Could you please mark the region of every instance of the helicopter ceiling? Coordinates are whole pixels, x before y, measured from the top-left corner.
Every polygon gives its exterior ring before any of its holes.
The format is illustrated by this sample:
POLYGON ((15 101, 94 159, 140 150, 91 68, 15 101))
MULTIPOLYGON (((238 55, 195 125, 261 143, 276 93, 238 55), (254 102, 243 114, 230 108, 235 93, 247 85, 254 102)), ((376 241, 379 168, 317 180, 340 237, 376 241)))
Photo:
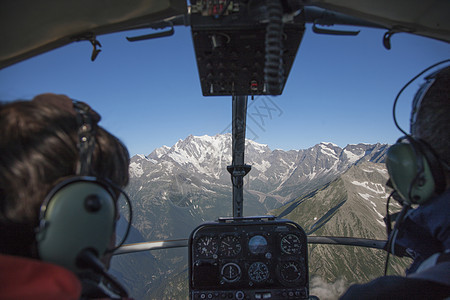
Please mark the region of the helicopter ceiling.
MULTIPOLYGON (((0 69, 26 59, 76 41, 90 41, 94 48, 92 58, 98 53, 100 44, 96 38, 99 35, 121 31, 144 28, 154 28, 154 23, 171 17, 187 14, 188 8, 185 0, 134 0, 132 4, 118 0, 110 0, 96 1, 82 0, 57 2, 49 0, 34 1, 30 0, 21 0, 17 1, 0 1, 0 39, 2 43, 0 50, 0 69)), ((310 6, 321 7, 332 11, 341 13, 374 23, 389 29, 389 35, 398 32, 408 32, 450 42, 450 19, 447 15, 450 11, 450 2, 445 0, 425 1, 413 0, 399 0, 395 1, 387 0, 374 1, 366 0, 291 0, 282 2, 295 7, 310 6)), ((216 3, 246 3, 257 6, 266 3, 259 0, 247 1, 239 1, 217 0, 216 3)))
POLYGON ((448 42, 450 42, 450 18, 448 17, 450 12, 450 2, 445 0, 431 0, 427 1, 419 0, 397 0, 393 1, 385 0, 380 1, 364 0, 311 0, 303 1, 305 5, 311 5, 342 13, 350 16, 382 25, 390 29, 391 33, 406 32, 424 36, 448 42))
POLYGON ((0 48, 0 69, 4 67, 73 42, 80 41, 90 41, 96 51, 99 46, 96 36, 109 33, 148 27, 152 23, 177 15, 187 14, 187 4, 185 0, 135 0, 131 1, 107 0, 92 1, 88 0, 64 1, 40 0, 41 1, 21 0, 17 1, 0 1, 0 40, 2 44, 0 48))

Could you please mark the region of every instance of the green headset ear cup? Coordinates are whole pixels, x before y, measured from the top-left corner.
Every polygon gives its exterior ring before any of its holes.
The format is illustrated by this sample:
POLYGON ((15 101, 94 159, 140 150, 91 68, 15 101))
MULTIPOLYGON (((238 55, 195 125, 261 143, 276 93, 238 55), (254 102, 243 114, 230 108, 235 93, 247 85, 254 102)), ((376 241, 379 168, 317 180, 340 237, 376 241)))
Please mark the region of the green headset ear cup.
POLYGON ((422 155, 418 157, 412 145, 408 143, 401 142, 395 144, 388 149, 386 160, 386 165, 393 187, 403 199, 409 202, 417 204, 422 204, 428 200, 432 195, 435 189, 435 183, 428 163, 422 155), (422 174, 419 174, 420 170, 418 159, 421 159, 423 164, 423 170, 422 174))
POLYGON ((114 229, 116 209, 113 196, 103 186, 96 182, 84 181, 75 181, 64 186, 49 196, 47 207, 45 209, 45 214, 41 220, 44 224, 37 233, 36 238, 39 255, 42 260, 60 265, 75 272, 81 271, 76 265, 76 260, 79 253, 85 249, 91 249, 100 256, 104 254, 110 244, 114 229))

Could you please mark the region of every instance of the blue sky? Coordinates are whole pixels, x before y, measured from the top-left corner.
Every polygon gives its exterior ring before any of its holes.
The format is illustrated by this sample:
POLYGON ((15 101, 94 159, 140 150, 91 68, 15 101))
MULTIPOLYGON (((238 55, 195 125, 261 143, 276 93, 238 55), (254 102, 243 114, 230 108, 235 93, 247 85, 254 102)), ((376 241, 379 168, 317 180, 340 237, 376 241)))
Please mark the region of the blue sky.
MULTIPOLYGON (((92 46, 87 42, 74 43, 9 67, 0 71, 0 100, 30 99, 37 94, 47 92, 60 93, 88 103, 102 115, 101 125, 120 138, 129 148, 131 154, 148 154, 156 148, 165 145, 170 146, 189 135, 213 135, 227 131, 231 121, 231 97, 202 97, 189 27, 176 27, 174 36, 129 44, 124 37, 147 33, 147 30, 98 36, 102 51, 95 62, 90 61, 92 46)), ((311 32, 311 26, 307 24, 307 29, 282 96, 273 97, 258 97, 253 101, 249 100, 247 137, 276 149, 304 149, 323 141, 332 142, 340 146, 362 142, 367 143, 394 143, 400 134, 394 125, 392 118, 392 103, 399 89, 411 78, 423 69, 438 61, 449 58, 450 44, 407 34, 397 34, 392 37, 392 48, 389 52, 382 45, 383 30, 361 28, 360 36, 352 37, 318 35, 311 32)), ((410 110, 411 98, 421 81, 417 81, 402 95, 398 108, 399 123, 407 130, 410 110)))

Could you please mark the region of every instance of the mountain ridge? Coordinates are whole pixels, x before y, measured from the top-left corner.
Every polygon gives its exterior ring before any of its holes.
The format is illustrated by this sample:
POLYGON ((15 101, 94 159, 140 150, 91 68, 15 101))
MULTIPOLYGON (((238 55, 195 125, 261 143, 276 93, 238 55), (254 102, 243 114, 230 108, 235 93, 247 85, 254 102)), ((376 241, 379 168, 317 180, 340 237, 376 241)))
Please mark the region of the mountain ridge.
MULTIPOLYGON (((279 149, 271 150, 268 145, 260 144, 250 140, 246 140, 246 151, 245 155, 246 163, 252 166, 252 170, 246 178, 246 188, 249 193, 255 194, 262 193, 270 197, 275 197, 278 203, 282 204, 293 199, 298 195, 312 190, 328 182, 346 170, 352 165, 364 161, 382 162, 388 145, 384 144, 350 144, 343 148, 329 142, 323 142, 306 149, 284 151, 279 149), (299 184, 304 187, 299 189, 299 184)), ((131 178, 138 178, 144 174, 152 180, 159 180, 155 175, 171 177, 171 174, 188 173, 200 179, 203 184, 203 189, 207 189, 208 184, 230 186, 230 178, 226 167, 231 164, 231 134, 218 134, 214 136, 197 136, 189 135, 186 139, 181 139, 171 147, 165 146, 156 149, 146 156, 142 155, 136 155, 131 158, 130 173, 131 178)))
MULTIPOLYGON (((386 209, 386 202, 391 190, 384 185, 388 178, 388 174, 384 164, 370 162, 354 165, 336 179, 321 188, 298 199, 274 211, 274 214, 291 220, 302 226, 308 235, 329 236, 339 236, 386 240, 386 227, 383 220, 386 209)), ((335 282, 342 279, 346 285, 356 282, 366 282, 383 274, 385 258, 385 253, 379 250, 355 247, 341 246, 309 245, 309 261, 311 277, 318 276, 328 282, 335 282)), ((395 259, 395 263, 391 263, 391 272, 402 274, 404 269, 410 262, 406 259, 395 259)), ((396 203, 391 205, 390 211, 400 210, 400 206, 396 203)))

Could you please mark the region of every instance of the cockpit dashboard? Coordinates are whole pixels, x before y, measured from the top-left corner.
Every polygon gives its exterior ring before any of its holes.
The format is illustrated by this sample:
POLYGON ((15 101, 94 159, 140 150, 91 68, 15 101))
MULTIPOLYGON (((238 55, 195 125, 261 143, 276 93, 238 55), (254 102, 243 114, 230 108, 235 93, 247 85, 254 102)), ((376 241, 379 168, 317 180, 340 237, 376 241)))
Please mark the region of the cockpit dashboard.
POLYGON ((309 298, 307 251, 307 239, 304 230, 298 225, 291 221, 264 216, 265 217, 235 218, 221 218, 216 222, 202 224, 193 231, 189 240, 189 279, 190 299, 305 299, 309 298))

